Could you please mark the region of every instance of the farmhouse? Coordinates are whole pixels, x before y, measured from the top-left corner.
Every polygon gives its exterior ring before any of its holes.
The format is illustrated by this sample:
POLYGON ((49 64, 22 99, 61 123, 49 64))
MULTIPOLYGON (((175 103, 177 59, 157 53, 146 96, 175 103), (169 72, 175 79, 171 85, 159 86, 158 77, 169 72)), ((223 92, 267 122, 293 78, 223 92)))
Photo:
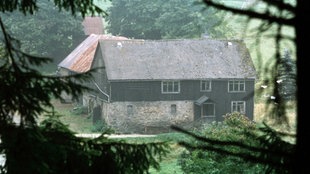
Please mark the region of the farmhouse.
POLYGON ((157 130, 164 131, 172 124, 183 126, 190 126, 194 123, 221 121, 226 113, 235 112, 241 112, 253 120, 254 96, 254 89, 256 74, 250 55, 243 41, 235 40, 190 39, 172 40, 132 40, 120 37, 110 37, 92 34, 59 64, 59 74, 82 73, 94 68, 101 67, 93 74, 94 80, 88 84, 98 92, 85 93, 82 98, 83 104, 88 106, 93 113, 94 117, 102 119, 109 125, 120 132, 149 132, 157 130))

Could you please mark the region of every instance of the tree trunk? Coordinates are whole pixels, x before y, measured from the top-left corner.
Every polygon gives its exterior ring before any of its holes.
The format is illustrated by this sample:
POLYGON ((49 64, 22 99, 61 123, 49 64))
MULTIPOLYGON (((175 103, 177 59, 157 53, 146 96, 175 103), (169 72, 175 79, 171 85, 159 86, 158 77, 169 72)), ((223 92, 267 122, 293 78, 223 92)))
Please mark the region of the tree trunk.
POLYGON ((310 22, 310 18, 305 15, 309 13, 309 5, 307 0, 297 0, 296 21, 295 25, 296 35, 297 61, 297 123, 297 135, 296 158, 294 168, 295 173, 302 174, 306 173, 310 173, 310 164, 309 166, 310 156, 309 152, 310 144, 309 140, 310 136, 310 129, 309 122, 307 122, 309 116, 306 114, 310 114, 306 104, 310 89, 309 84, 306 80, 309 73, 308 69, 309 69, 308 63, 310 58, 309 56, 310 54, 308 50, 310 41, 310 28, 309 26, 310 22))

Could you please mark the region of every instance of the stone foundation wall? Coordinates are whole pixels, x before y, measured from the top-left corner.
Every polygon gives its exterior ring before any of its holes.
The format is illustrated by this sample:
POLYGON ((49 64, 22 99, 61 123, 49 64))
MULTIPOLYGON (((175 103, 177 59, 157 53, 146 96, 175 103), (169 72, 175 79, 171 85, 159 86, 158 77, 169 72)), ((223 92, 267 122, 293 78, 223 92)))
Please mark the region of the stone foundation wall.
POLYGON ((170 125, 182 125, 182 126, 190 124, 194 120, 193 106, 193 101, 157 101, 155 102, 117 102, 109 103, 108 106, 103 107, 102 113, 108 113, 103 115, 103 117, 107 123, 109 125, 115 130, 120 133, 155 133, 170 132, 170 125))
POLYGON ((104 101, 90 95, 83 95, 83 106, 88 106, 88 113, 93 115, 94 108, 100 106, 101 108, 101 117, 107 124, 109 126, 118 133, 143 133, 150 134, 157 133, 170 132, 170 126, 173 125, 179 125, 179 126, 191 128, 193 123, 194 117, 194 110, 193 101, 165 101, 143 102, 115 102, 109 103, 106 101, 104 101))

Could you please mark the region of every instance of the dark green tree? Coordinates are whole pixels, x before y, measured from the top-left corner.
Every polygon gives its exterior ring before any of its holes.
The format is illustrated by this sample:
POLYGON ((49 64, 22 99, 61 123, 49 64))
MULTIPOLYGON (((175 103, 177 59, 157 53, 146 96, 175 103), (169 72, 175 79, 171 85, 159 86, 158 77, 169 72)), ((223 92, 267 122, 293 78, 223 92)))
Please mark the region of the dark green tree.
POLYGON ((178 161, 184 173, 234 173, 249 173, 253 174, 266 173, 288 173, 292 170, 290 166, 294 148, 294 144, 283 141, 281 136, 277 135, 271 128, 263 125, 258 125, 240 113, 235 112, 224 115, 224 122, 205 124, 201 130, 194 135, 196 137, 196 141, 192 142, 181 142, 186 148, 179 158, 178 161))
POLYGON ((85 36, 84 31, 83 33, 82 19, 81 15, 73 16, 68 12, 64 11, 59 11, 52 1, 44 0, 37 3, 38 7, 41 10, 35 12, 33 15, 25 15, 19 11, 14 11, 10 13, 5 13, 1 14, 2 19, 11 35, 15 36, 21 43, 21 48, 23 51, 33 55, 48 57, 53 58, 54 67, 58 63, 75 48, 75 47, 85 36))
MULTIPOLYGON (((258 43, 263 42, 262 37, 263 33, 272 28, 277 32, 273 35, 268 35, 268 37, 273 37, 276 47, 275 55, 272 55, 276 64, 268 62, 268 65, 263 65, 259 68, 270 75, 264 77, 265 82, 273 85, 275 100, 269 103, 273 105, 273 111, 268 114, 271 118, 278 120, 280 124, 286 124, 287 118, 285 110, 286 108, 286 104, 280 96, 278 85, 276 77, 281 59, 281 46, 285 45, 284 40, 289 40, 293 42, 296 49, 296 64, 297 74, 296 78, 297 86, 296 94, 297 116, 296 120, 297 124, 296 133, 296 139, 292 153, 292 158, 286 165, 288 173, 310 173, 310 166, 303 161, 309 161, 310 156, 309 149, 309 141, 310 133, 306 115, 308 111, 307 108, 307 97, 309 94, 309 84, 303 82, 309 73, 307 70, 309 64, 307 60, 308 54, 306 46, 310 37, 309 30, 309 26, 304 25, 310 22, 310 19, 303 16, 310 11, 308 2, 303 0, 289 1, 283 0, 269 1, 265 0, 255 1, 254 5, 263 5, 264 8, 254 9, 256 8, 242 8, 242 9, 227 5, 214 0, 203 0, 204 4, 208 7, 213 7, 219 10, 227 11, 247 17, 248 21, 258 19, 262 21, 262 22, 257 29, 258 33, 258 43), (293 37, 285 35, 282 29, 286 27, 292 27, 295 32, 293 37)), ((233 145, 241 147, 244 146, 244 143, 227 142, 223 142, 206 137, 202 138, 196 135, 196 138, 206 143, 216 144, 226 146, 233 145)), ((285 155, 285 147, 280 145, 274 141, 268 144, 283 152, 279 154, 285 155)), ((282 133, 271 131, 265 132, 266 138, 271 137, 275 138, 282 133)), ((214 149, 210 146, 207 145, 202 148, 205 150, 209 150, 221 153, 223 149, 214 149)), ((265 151, 264 157, 272 157, 271 153, 265 151)), ((185 133, 195 136, 191 133, 180 129, 174 128, 185 133)), ((272 162, 269 162, 270 167, 275 167, 272 162)), ((256 160, 260 160, 262 158, 256 158, 256 160)), ((264 150, 260 152, 264 154, 264 150)), ((246 160, 248 158, 243 156, 246 160)), ((230 152, 225 154, 231 154, 230 152)))
POLYGON ((150 1, 128 0, 116 0, 112 2, 112 6, 107 11, 109 15, 107 18, 108 23, 107 30, 114 35, 120 35, 137 39, 165 39, 188 38, 199 38, 203 35, 207 35, 211 37, 224 37, 223 26, 220 30, 218 26, 222 20, 223 13, 217 13, 213 8, 203 9, 203 4, 195 4, 195 0, 183 1, 185 0, 173 0, 169 1, 161 0, 150 1))
MULTIPOLYGON (((130 144, 123 141, 114 141, 103 136, 95 139, 91 139, 76 137, 74 132, 70 131, 67 126, 63 124, 59 121, 58 116, 54 111, 52 99, 62 99, 61 93, 66 92, 76 98, 84 91, 90 89, 82 85, 92 79, 91 72, 71 76, 61 77, 54 75, 43 75, 33 67, 44 65, 52 60, 51 59, 42 57, 34 56, 25 52, 21 48, 21 43, 8 33, 1 17, 0 18, 1 35, 0 50, 0 100, 1 104, 0 115, 0 153, 5 155, 5 162, 4 166, 0 166, 0 173, 16 174, 25 173, 42 174, 46 173, 50 174, 62 173, 67 174, 78 173, 82 174, 87 173, 117 173, 121 174, 126 173, 148 173, 149 166, 159 168, 158 160, 167 152, 166 143, 130 144), (45 113, 49 117, 39 125, 37 118, 45 113), (14 121, 15 118, 20 118, 19 122, 14 121)), ((94 5, 91 1, 85 0, 74 1, 72 0, 55 0, 54 2, 60 10, 68 10, 74 15, 80 12, 83 17, 86 13, 92 14, 97 13, 104 13, 94 5)), ((14 11, 20 11, 27 15, 31 15, 39 10, 37 6, 37 1, 33 0, 11 1, 0 1, 0 11, 7 13, 14 11)))
POLYGON ((295 99, 296 89, 296 64, 292 59, 291 57, 291 53, 287 50, 285 50, 284 54, 281 60, 280 60, 278 72, 277 83, 279 83, 279 92, 281 97, 286 101, 293 100, 295 99))

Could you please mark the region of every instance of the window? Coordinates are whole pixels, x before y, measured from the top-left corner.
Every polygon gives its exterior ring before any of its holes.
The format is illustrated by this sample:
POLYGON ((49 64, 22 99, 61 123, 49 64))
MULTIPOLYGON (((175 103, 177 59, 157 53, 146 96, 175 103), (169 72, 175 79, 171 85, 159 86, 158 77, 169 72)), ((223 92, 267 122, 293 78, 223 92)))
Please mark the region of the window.
POLYGON ((166 94, 173 93, 179 93, 180 91, 180 82, 178 81, 163 81, 161 84, 162 89, 162 93, 166 94))
POLYGON ((127 115, 129 116, 133 115, 133 106, 131 105, 127 105, 127 115))
POLYGON ((177 108, 176 109, 176 104, 172 104, 171 107, 171 114, 176 114, 177 108))
POLYGON ((231 92, 244 92, 245 90, 245 81, 243 80, 240 81, 234 80, 230 81, 228 83, 228 91, 231 92))
POLYGON ((237 112, 245 114, 243 113, 245 113, 246 105, 245 101, 232 101, 231 104, 231 112, 237 112))
POLYGON ((202 109, 201 114, 202 112, 202 117, 215 117, 215 108, 213 103, 204 103, 201 108, 202 109))
POLYGON ((205 91, 211 91, 211 81, 209 80, 204 80, 200 81, 200 91, 204 92, 205 91))

